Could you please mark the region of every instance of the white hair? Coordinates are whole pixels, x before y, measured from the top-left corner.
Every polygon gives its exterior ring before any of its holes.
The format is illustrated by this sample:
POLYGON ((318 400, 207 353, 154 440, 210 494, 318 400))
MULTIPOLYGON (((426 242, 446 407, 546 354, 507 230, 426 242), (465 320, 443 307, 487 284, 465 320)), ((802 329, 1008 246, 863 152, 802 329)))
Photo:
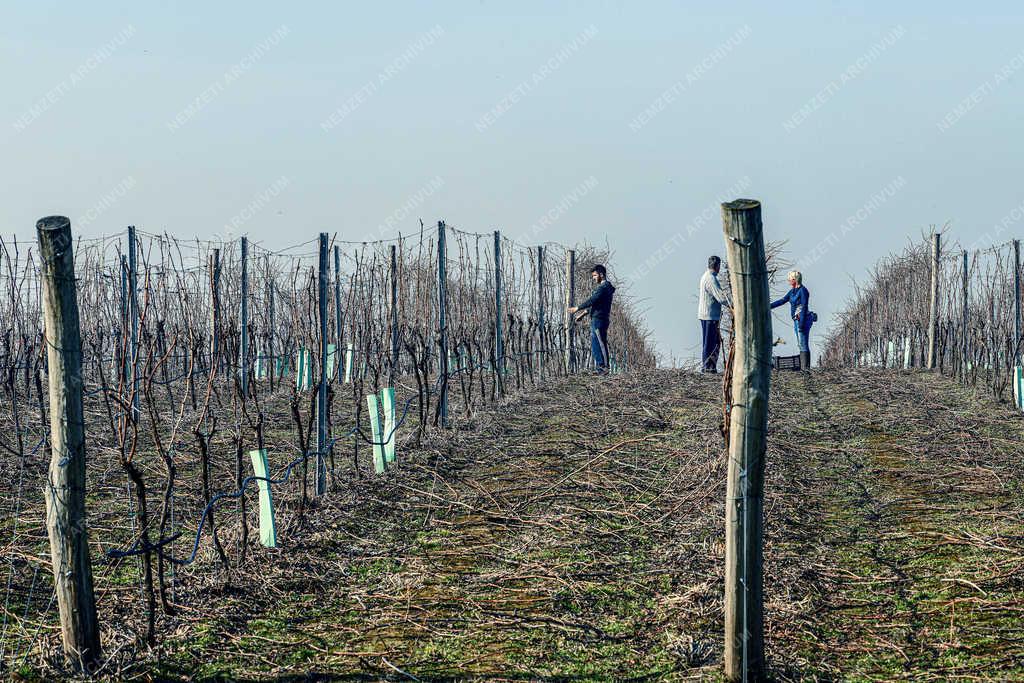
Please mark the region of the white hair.
POLYGON ((802 275, 800 271, 794 270, 788 273, 787 279, 795 281, 798 285, 802 285, 802 275))

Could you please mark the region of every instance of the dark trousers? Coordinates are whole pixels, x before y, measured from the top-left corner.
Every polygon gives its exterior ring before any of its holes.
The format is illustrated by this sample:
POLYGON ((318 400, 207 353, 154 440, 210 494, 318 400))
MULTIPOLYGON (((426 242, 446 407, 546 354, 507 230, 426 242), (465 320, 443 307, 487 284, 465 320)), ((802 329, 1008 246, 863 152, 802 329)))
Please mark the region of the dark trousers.
POLYGON ((713 372, 717 371, 717 365, 719 352, 721 345, 721 338, 719 326, 720 320, 701 320, 703 349, 702 352, 702 371, 708 371, 713 372))
POLYGON ((591 320, 591 335, 592 355, 596 365, 599 370, 607 370, 609 359, 607 340, 609 321, 591 320))

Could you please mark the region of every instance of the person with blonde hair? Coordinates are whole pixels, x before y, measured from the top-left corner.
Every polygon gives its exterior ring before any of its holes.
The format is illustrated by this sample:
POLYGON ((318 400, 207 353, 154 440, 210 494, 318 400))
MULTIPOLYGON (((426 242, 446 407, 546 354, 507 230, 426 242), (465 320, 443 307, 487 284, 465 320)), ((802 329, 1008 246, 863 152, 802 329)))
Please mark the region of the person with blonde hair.
POLYGON ((811 362, 809 343, 809 333, 812 325, 817 319, 817 315, 809 310, 809 290, 802 284, 802 274, 797 270, 792 270, 787 277, 791 289, 780 299, 771 303, 772 310, 788 302, 791 308, 791 317, 793 321, 799 349, 801 370, 810 370, 811 362))

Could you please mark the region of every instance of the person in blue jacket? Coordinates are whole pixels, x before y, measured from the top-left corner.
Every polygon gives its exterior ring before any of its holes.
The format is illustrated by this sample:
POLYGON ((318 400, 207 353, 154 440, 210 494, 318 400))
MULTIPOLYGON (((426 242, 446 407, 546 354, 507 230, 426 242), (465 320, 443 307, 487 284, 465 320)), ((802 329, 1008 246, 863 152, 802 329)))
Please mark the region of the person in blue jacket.
POLYGON ((780 299, 771 303, 772 310, 788 302, 791 308, 791 313, 800 353, 800 365, 802 370, 809 370, 811 362, 809 343, 809 331, 817 316, 809 310, 809 291, 802 283, 802 274, 795 270, 788 273, 788 279, 791 289, 780 299))
POLYGON ((592 353, 598 372, 602 374, 608 372, 609 358, 607 339, 608 329, 610 322, 610 314, 615 287, 607 279, 607 272, 605 266, 596 263, 591 270, 591 278, 597 286, 586 300, 577 306, 568 308, 569 314, 575 314, 589 309, 591 317, 591 337, 592 353))

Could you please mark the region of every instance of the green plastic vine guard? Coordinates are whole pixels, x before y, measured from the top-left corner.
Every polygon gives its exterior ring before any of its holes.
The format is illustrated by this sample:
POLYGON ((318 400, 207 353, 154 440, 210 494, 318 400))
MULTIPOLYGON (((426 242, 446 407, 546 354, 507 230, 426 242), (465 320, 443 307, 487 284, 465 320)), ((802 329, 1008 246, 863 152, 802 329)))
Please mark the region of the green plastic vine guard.
POLYGON ((351 383, 351 377, 353 358, 354 350, 354 346, 351 341, 347 346, 345 354, 345 370, 344 383, 351 383))
POLYGON ((336 359, 337 361, 337 345, 329 343, 327 347, 327 375, 329 379, 334 379, 337 368, 336 359))
POLYGON ((384 445, 384 455, 387 463, 391 463, 395 462, 396 456, 396 444, 397 438, 395 432, 395 390, 391 387, 387 387, 380 390, 380 399, 383 407, 384 417, 384 435, 387 440, 384 445))
POLYGON ((1020 409, 1024 410, 1024 367, 1017 365, 1014 369, 1014 391, 1015 405, 1020 409))
POLYGON ((368 415, 370 423, 371 433, 371 437, 373 442, 373 460, 375 471, 378 475, 384 473, 386 466, 383 447, 381 444, 381 428, 378 404, 378 398, 376 394, 367 394, 368 415))
POLYGON ((277 548, 275 521, 272 494, 269 481, 267 454, 266 449, 251 450, 249 454, 252 462, 254 474, 258 478, 259 522, 259 531, 261 544, 270 548, 277 548))
POLYGON ((297 390, 301 391, 309 389, 312 385, 312 374, 311 355, 310 351, 304 348, 300 348, 297 353, 296 358, 296 364, 297 368, 296 377, 296 386, 297 390))

